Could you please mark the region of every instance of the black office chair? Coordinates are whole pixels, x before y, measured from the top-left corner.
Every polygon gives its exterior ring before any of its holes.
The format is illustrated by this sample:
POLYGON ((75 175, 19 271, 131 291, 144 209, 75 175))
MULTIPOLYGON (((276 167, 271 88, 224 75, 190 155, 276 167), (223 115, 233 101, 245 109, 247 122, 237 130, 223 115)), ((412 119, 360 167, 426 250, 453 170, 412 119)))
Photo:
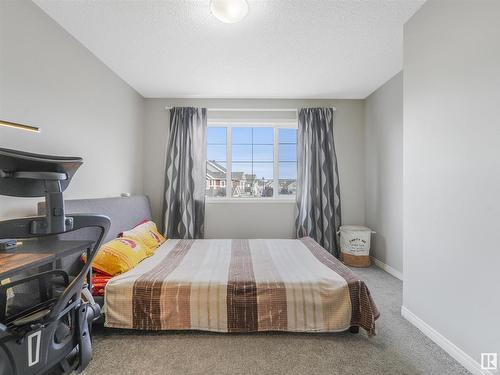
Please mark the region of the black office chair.
POLYGON ((0 375, 67 374, 75 371, 80 372, 90 363, 92 352, 90 333, 91 322, 100 316, 100 306, 94 302, 86 284, 86 276, 102 241, 110 225, 110 219, 102 215, 74 214, 65 217, 63 194, 76 171, 83 163, 81 158, 47 156, 0 148, 0 195, 20 197, 45 197, 47 210, 46 216, 29 217, 4 221, 0 222, 0 239, 31 239, 57 235, 89 227, 97 227, 100 232, 80 273, 71 282, 65 270, 52 270, 25 277, 0 286, 0 375), (16 295, 9 297, 8 292, 20 287, 27 292, 19 303, 20 298, 16 295), (9 300, 15 300, 8 306, 9 300))

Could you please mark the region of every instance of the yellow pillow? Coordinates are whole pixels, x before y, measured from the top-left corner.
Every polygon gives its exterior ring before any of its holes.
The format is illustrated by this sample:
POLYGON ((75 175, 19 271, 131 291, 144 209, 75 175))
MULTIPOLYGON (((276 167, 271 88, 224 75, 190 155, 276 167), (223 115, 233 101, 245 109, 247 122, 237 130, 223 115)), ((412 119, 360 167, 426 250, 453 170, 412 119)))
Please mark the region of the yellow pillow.
POLYGON ((135 267, 139 262, 148 257, 147 250, 147 246, 140 241, 130 238, 122 237, 124 238, 117 238, 102 245, 97 254, 92 265, 92 268, 97 271, 113 276, 123 273, 135 267))
POLYGON ((153 255, 156 249, 166 240, 158 231, 156 225, 153 221, 145 221, 132 229, 124 232, 121 234, 122 236, 140 241, 146 245, 148 249, 147 250, 148 255, 153 255))

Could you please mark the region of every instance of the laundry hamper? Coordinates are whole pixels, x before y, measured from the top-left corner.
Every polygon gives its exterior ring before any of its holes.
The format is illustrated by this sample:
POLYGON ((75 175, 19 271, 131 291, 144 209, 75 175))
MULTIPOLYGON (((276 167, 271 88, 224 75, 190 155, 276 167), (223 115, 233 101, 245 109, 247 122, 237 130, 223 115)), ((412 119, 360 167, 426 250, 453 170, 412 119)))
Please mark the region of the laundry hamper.
POLYGON ((347 265, 355 267, 368 267, 371 265, 369 253, 370 251, 370 246, 371 234, 374 233, 371 229, 363 226, 347 225, 340 227, 339 231, 340 239, 340 251, 341 249, 340 257, 343 262, 347 265))

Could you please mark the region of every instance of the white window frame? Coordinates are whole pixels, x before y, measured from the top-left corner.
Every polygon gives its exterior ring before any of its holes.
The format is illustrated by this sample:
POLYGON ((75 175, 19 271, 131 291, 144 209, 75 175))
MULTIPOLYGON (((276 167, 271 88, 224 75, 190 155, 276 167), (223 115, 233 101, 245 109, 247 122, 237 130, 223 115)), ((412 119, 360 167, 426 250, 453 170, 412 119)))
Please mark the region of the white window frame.
POLYGON ((208 120, 207 127, 226 127, 226 197, 206 197, 206 203, 214 203, 237 202, 243 203, 268 202, 273 203, 282 202, 284 203, 295 202, 297 196, 293 195, 279 195, 278 191, 279 187, 279 150, 278 129, 282 128, 291 129, 297 129, 298 125, 297 121, 274 122, 254 120, 239 119, 235 120, 213 121, 208 120), (249 128, 262 127, 273 128, 274 133, 273 142, 274 140, 273 151, 273 197, 238 198, 232 197, 232 128, 249 128))

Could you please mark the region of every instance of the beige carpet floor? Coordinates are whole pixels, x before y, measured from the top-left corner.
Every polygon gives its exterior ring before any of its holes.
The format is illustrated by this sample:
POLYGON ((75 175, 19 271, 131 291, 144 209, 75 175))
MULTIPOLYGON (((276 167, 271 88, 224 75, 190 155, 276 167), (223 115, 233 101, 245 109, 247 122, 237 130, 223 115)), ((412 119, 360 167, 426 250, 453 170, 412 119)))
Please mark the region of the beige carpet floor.
POLYGON ((376 267, 365 269, 354 269, 367 282, 382 316, 377 322, 378 335, 369 339, 362 329, 357 336, 349 333, 321 334, 260 333, 256 334, 218 334, 199 332, 171 332, 149 333, 101 328, 94 330, 94 358, 84 375, 142 374, 146 375, 167 374, 204 374, 215 375, 228 374, 241 375, 284 374, 290 375, 307 374, 354 374, 358 375, 417 374, 455 375, 468 374, 465 369, 401 316, 402 282, 376 267))

